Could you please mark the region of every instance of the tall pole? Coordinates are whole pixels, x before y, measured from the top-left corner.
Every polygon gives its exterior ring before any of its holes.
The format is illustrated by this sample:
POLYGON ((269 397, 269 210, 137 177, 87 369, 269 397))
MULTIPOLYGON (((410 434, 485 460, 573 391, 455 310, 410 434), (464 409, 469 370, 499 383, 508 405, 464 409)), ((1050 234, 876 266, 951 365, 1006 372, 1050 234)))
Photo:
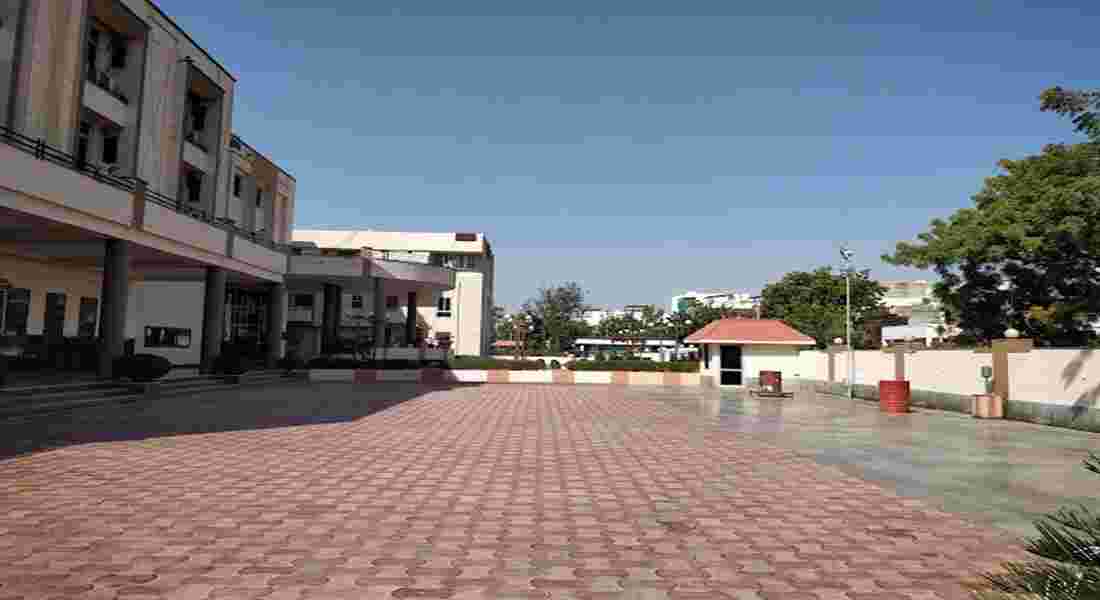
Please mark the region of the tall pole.
POLYGON ((854 350, 852 344, 851 299, 851 272, 850 265, 846 272, 846 332, 848 351, 849 354, 848 359, 849 373, 848 398, 853 400, 853 390, 855 369, 854 360, 854 350))
POLYGON ((852 252, 847 246, 842 246, 840 252, 845 265, 846 297, 846 338, 848 350, 848 397, 850 400, 854 398, 855 358, 852 342, 851 296, 852 252))

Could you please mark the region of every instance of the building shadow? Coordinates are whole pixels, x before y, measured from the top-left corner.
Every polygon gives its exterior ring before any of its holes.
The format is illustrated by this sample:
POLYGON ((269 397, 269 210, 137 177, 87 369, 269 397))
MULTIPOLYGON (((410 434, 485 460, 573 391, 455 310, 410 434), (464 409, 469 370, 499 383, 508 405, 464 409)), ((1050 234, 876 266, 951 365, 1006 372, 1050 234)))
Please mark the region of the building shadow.
POLYGON ((60 413, 20 419, 0 420, 0 460, 40 451, 82 444, 135 440, 196 434, 344 423, 366 418, 437 391, 478 386, 474 384, 441 383, 435 384, 389 382, 366 385, 335 383, 314 383, 291 385, 275 385, 213 391, 151 400, 78 409, 60 413))
MULTIPOLYGON (((1061 378, 1064 389, 1068 390, 1081 373, 1085 370, 1086 365, 1093 357, 1094 349, 1083 349, 1062 369, 1061 378)), ((1097 383, 1084 391, 1076 397, 1070 409, 1074 419, 1079 418, 1095 407, 1100 396, 1100 383, 1097 383)))

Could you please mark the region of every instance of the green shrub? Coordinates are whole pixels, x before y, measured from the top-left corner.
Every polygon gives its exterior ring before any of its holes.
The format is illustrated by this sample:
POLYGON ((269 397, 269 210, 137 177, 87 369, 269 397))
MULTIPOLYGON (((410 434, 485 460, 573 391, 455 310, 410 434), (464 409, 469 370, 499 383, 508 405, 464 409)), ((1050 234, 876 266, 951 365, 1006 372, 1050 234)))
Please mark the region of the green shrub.
POLYGON ((123 356, 115 359, 113 365, 114 377, 119 378, 128 378, 138 382, 149 382, 164 377, 172 368, 171 362, 167 359, 158 355, 146 354, 136 354, 128 356, 123 356))
POLYGON ((534 361, 537 366, 538 370, 545 370, 547 364, 545 360, 541 358, 534 361))
POLYGON ((555 370, 560 369, 561 369, 561 363, 557 360, 551 360, 550 364, 550 368, 555 370))
POLYGON ((229 375, 240 375, 245 373, 254 368, 253 361, 237 351, 229 350, 216 357, 212 365, 214 373, 229 375))
POLYGON ((539 364, 540 361, 518 360, 510 360, 468 356, 460 356, 452 359, 445 367, 450 369, 497 370, 540 370, 545 368, 545 363, 539 364))
POLYGON ((624 360, 611 360, 607 361, 577 361, 568 363, 565 368, 576 371, 633 371, 656 372, 673 372, 694 373, 699 371, 699 363, 692 361, 660 362, 641 360, 628 361, 624 360))

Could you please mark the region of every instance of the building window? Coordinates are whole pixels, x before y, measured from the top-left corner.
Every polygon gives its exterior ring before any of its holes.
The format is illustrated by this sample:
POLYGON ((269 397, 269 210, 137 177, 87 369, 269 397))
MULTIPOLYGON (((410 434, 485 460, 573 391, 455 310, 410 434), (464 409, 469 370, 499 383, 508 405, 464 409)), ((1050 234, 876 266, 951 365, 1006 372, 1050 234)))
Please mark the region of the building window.
POLYGON ((92 127, 89 123, 83 121, 80 123, 77 144, 76 157, 78 166, 86 165, 89 153, 92 127))
POLYGON ((113 131, 105 128, 103 132, 101 160, 104 164, 111 165, 117 165, 119 158, 120 135, 117 131, 113 131))
POLYGON ((189 348, 191 344, 191 329, 187 328, 181 328, 157 326, 147 326, 145 329, 145 340, 144 344, 146 348, 189 348))
POLYGON ((452 298, 448 297, 440 297, 437 308, 437 317, 451 317, 452 313, 452 298))
POLYGON ((240 199, 242 188, 242 178, 240 174, 234 174, 233 179, 233 196, 240 199))
POLYGON ((291 298, 291 306, 297 308, 312 308, 314 305, 314 294, 294 294, 291 298))
POLYGON ((6 293, 6 304, 4 314, 4 326, 3 331, 4 335, 14 335, 19 336, 26 335, 31 294, 30 289, 9 289, 6 293))
POLYGON ((363 295, 352 295, 351 300, 351 308, 356 309, 362 309, 364 305, 363 299, 363 295))
POLYGON ((256 189, 255 204, 256 208, 262 208, 263 204, 263 189, 261 188, 256 189))
POLYGON ((390 310, 398 308, 398 296, 386 296, 385 307, 390 310))
POLYGON ((184 196, 189 203, 196 204, 201 203, 201 195, 203 174, 197 170, 187 169, 184 175, 184 196))
POLYGON ((78 322, 78 337, 85 338, 91 338, 95 337, 98 313, 98 300, 95 298, 82 297, 80 300, 78 322))

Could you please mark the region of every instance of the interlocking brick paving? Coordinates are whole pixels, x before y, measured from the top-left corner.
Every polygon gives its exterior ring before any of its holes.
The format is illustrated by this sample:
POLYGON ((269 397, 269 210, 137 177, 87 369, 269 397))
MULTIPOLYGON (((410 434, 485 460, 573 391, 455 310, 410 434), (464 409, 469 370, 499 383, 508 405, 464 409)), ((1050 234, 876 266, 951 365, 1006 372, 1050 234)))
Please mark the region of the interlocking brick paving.
MULTIPOLYGON (((368 598, 569 598, 682 599, 694 598, 858 600, 866 598, 929 600, 967 597, 958 581, 1019 553, 1004 536, 776 446, 716 427, 717 421, 660 401, 660 395, 693 393, 614 387, 489 385, 431 390, 364 417, 249 429, 244 418, 216 432, 79 444, 0 461, 0 598, 269 598, 273 599, 368 598)), ((239 410, 263 411, 265 404, 335 404, 337 398, 386 398, 390 387, 332 385, 253 392, 220 404, 228 419, 239 410)), ((164 412, 185 419, 187 400, 176 399, 164 412)))

